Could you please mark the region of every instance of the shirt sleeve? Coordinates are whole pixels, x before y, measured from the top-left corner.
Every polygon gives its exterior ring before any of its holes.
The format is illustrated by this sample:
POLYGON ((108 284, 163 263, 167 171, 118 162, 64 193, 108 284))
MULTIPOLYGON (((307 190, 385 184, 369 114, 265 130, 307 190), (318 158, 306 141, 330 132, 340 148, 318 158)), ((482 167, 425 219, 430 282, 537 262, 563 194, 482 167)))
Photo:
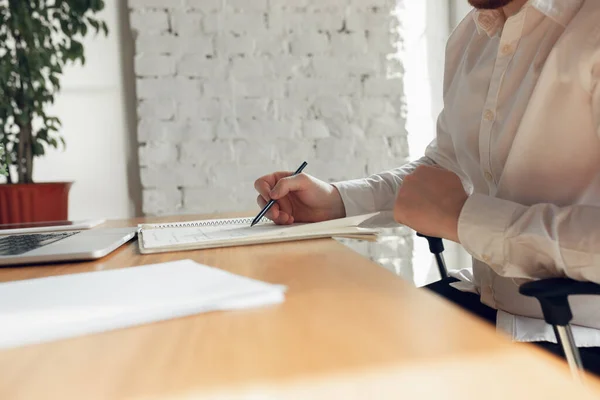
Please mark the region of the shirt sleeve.
POLYGON ((480 194, 475 194, 469 197, 462 210, 459 220, 458 233, 461 244, 472 256, 486 263, 499 275, 514 278, 530 278, 539 279, 551 277, 569 277, 576 280, 600 282, 600 207, 585 205, 559 207, 552 204, 538 204, 531 206, 526 206, 509 201, 480 194))
MULTIPOLYGON (((397 192, 404 178, 415 170, 419 165, 437 165, 456 173, 463 181, 465 188, 469 193, 469 181, 463 174, 456 161, 456 154, 451 134, 447 126, 445 110, 442 110, 437 120, 436 137, 428 146, 423 157, 398 168, 372 175, 366 178, 333 183, 340 193, 346 209, 346 215, 350 216, 379 211, 388 211, 393 209, 397 192)), ((462 30, 457 28, 448 40, 446 48, 446 64, 444 74, 444 98, 447 92, 452 77, 456 72, 460 51, 455 47, 461 45, 462 30)), ((469 19, 465 19, 465 23, 460 26, 467 28, 469 19)))
MULTIPOLYGON (((458 229, 459 239, 464 248, 474 257, 486 263, 499 275, 515 278, 531 278, 538 279, 557 276, 564 276, 578 280, 600 282, 600 207, 587 205, 577 205, 562 207, 550 204, 539 204, 527 206, 481 194, 474 194, 469 197, 461 212, 458 229)), ((600 63, 593 69, 592 100, 592 110, 599 137, 600 137, 600 63)))
POLYGON ((366 178, 337 182, 333 183, 339 192, 341 196, 348 217, 380 211, 388 211, 393 209, 397 191, 401 184, 405 176, 412 172, 420 165, 433 165, 435 162, 428 157, 424 157, 394 169, 372 175, 366 178))
POLYGON ((461 175, 460 170, 457 166, 453 143, 446 127, 445 114, 443 110, 438 117, 436 137, 428 146, 423 157, 398 168, 372 175, 366 178, 332 183, 340 193, 345 207, 347 216, 351 216, 380 211, 388 211, 393 210, 397 192, 404 178, 415 170, 419 165, 438 165, 461 175))

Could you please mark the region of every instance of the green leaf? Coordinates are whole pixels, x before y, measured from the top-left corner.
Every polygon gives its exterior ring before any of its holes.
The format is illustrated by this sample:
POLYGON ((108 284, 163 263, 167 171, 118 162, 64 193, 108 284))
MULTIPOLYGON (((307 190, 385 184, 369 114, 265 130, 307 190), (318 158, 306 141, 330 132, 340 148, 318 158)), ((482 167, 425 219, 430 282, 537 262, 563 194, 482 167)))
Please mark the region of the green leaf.
POLYGON ((49 76, 49 79, 52 84, 56 89, 60 89, 60 81, 58 77, 55 75, 53 74, 49 76))
POLYGON ((32 144, 32 152, 34 156, 41 156, 45 154, 45 149, 43 145, 39 142, 35 142, 33 143, 32 144))
POLYGON ((37 133, 36 138, 38 140, 43 141, 47 141, 48 139, 48 130, 46 129, 42 129, 37 133))
POLYGON ((90 25, 94 28, 96 33, 98 33, 100 30, 100 23, 94 19, 91 19, 91 17, 88 21, 90 25))

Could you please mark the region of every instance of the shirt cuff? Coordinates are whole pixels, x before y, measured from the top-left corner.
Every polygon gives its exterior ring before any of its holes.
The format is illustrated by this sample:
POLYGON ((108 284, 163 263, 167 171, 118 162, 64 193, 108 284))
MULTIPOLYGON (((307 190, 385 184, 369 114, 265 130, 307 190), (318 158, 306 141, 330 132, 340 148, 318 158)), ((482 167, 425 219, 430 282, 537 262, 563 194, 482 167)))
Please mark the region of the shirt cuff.
POLYGON ((333 186, 336 187, 340 194, 345 208, 346 217, 354 216, 371 213, 376 211, 373 189, 366 179, 357 179, 332 183, 333 186))
POLYGON ((473 194, 466 201, 461 212, 458 223, 458 234, 460 242, 467 252, 477 259, 486 263, 499 273, 505 263, 504 246, 507 229, 511 223, 515 212, 524 206, 513 202, 479 194, 473 194))

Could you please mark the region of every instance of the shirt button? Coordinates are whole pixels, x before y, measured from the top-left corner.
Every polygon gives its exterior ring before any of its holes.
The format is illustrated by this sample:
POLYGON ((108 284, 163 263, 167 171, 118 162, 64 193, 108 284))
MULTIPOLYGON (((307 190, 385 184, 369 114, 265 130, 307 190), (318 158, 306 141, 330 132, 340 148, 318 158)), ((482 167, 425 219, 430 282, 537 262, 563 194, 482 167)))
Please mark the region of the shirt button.
POLYGON ((493 178, 492 174, 490 172, 486 171, 485 170, 484 176, 487 181, 491 182, 493 178))
POLYGON ((483 116, 486 121, 493 121, 495 115, 494 112, 488 109, 486 111, 485 109, 483 116))
POLYGON ((504 44, 501 49, 501 53, 504 55, 508 55, 512 53, 513 51, 513 46, 509 44, 504 44))

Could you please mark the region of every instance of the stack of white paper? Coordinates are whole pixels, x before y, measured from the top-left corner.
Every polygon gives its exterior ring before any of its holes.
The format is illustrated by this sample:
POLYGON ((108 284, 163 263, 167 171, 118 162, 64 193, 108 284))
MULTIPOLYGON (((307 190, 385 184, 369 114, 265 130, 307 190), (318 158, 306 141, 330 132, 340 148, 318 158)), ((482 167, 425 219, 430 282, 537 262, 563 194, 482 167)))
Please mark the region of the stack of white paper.
POLYGON ((4 283, 0 283, 0 348, 12 347, 101 332, 210 311, 240 309, 280 303, 284 300, 285 287, 266 283, 233 274, 188 260, 114 270, 85 273, 4 283))

